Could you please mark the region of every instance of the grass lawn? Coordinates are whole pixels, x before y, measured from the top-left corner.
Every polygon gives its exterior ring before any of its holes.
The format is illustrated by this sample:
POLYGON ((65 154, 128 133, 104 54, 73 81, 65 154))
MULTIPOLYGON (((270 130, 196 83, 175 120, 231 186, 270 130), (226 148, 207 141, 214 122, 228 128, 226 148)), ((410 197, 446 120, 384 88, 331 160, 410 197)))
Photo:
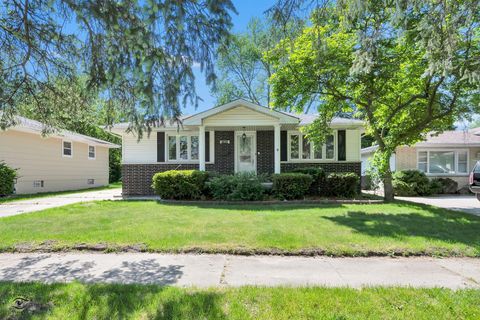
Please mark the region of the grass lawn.
POLYGON ((78 283, 49 285, 30 283, 17 284, 7 283, 0 283, 0 319, 161 319, 357 319, 480 319, 480 290, 467 290, 453 291, 446 289, 376 288, 368 288, 359 290, 343 288, 275 288, 253 287, 229 288, 203 290, 168 287, 132 285, 86 285, 78 283), (12 308, 13 301, 20 296, 28 300, 23 311, 12 308))
POLYGON ((54 192, 47 192, 32 194, 13 195, 6 197, 0 197, 0 204, 3 203, 15 201, 46 197, 51 196, 78 193, 96 191, 118 188, 122 187, 122 182, 115 182, 108 185, 100 187, 84 189, 77 190, 73 190, 54 192))
POLYGON ((95 245, 100 244, 108 245, 107 250, 122 249, 119 247, 142 244, 150 251, 186 252, 265 253, 320 254, 337 256, 344 255, 391 255, 480 256, 480 218, 470 215, 427 206, 399 202, 386 204, 342 205, 273 205, 253 206, 231 205, 178 205, 162 204, 152 201, 103 201, 71 205, 39 212, 9 217, 0 219, 0 250, 7 251, 18 249, 27 250, 61 248, 70 249, 79 244, 95 245))

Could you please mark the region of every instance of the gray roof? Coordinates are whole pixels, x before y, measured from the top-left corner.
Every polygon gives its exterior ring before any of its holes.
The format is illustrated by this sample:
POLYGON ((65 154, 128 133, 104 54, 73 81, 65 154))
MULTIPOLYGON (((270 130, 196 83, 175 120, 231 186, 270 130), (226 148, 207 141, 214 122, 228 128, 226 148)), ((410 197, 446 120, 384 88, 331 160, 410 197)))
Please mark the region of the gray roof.
MULTIPOLYGON (((106 147, 111 148, 118 148, 121 146, 103 140, 70 131, 61 129, 56 131, 53 127, 54 132, 50 135, 57 137, 74 141, 86 143, 93 145, 106 147)), ((41 135, 46 127, 46 125, 38 121, 19 116, 16 116, 15 119, 18 124, 8 129, 15 130, 24 130, 41 135)))

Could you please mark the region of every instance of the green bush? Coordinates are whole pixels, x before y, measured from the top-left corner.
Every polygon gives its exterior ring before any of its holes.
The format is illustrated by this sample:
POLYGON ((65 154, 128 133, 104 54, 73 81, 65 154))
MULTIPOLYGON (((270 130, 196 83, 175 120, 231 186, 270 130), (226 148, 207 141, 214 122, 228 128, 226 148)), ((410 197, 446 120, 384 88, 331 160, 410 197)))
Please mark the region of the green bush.
POLYGON ((323 188, 323 194, 330 197, 344 197, 348 198, 353 197, 357 194, 359 190, 360 178, 357 174, 353 173, 330 173, 327 177, 324 190, 323 188))
POLYGON ((206 182, 208 178, 208 173, 206 172, 195 170, 172 170, 154 174, 152 187, 159 196, 163 199, 190 200, 199 199, 206 191, 206 182))
POLYGON ((436 178, 431 181, 431 192, 434 194, 453 194, 457 193, 458 189, 458 183, 454 180, 450 178, 436 178))
POLYGON ((283 200, 286 199, 288 200, 293 199, 302 199, 307 194, 312 183, 313 179, 310 175, 302 173, 290 173, 276 174, 272 176, 272 180, 273 184, 272 189, 273 194, 279 199, 283 200))
POLYGON ((432 191, 430 181, 424 173, 417 170, 405 170, 403 171, 398 171, 393 174, 393 184, 394 190, 396 195, 401 196, 420 196, 431 195, 432 191))
POLYGON ((222 175, 211 179, 208 183, 208 187, 212 196, 216 200, 241 201, 252 201, 263 200, 265 195, 265 190, 261 184, 261 180, 262 178, 250 173, 239 173, 235 175, 222 175))
POLYGON ((0 196, 4 196, 8 195, 13 194, 14 190, 14 181, 17 177, 17 173, 16 170, 11 168, 4 163, 0 161, 0 196))
POLYGON ((326 175, 323 169, 321 168, 309 167, 307 168, 298 168, 292 171, 292 172, 297 173, 301 173, 310 175, 313 179, 308 192, 309 195, 318 195, 323 192, 322 189, 326 184, 325 185, 326 179, 326 175))

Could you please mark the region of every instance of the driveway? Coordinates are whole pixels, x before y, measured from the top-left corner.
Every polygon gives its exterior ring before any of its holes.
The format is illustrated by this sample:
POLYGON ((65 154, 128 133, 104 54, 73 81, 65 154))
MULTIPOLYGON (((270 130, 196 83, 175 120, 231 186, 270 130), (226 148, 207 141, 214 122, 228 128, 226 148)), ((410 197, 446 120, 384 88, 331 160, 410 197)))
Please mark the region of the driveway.
POLYGON ((182 255, 138 253, 106 254, 97 253, 27 253, 23 254, 0 254, 0 281, 13 281, 17 282, 38 281, 47 283, 77 281, 92 283, 132 283, 203 287, 256 285, 267 286, 347 286, 352 287, 383 286, 444 287, 453 289, 468 288, 480 288, 480 259, 464 258, 395 258, 383 257, 361 258, 299 257, 211 255, 186 254, 182 255))
POLYGON ((444 195, 442 196, 420 197, 396 197, 396 199, 408 201, 417 203, 430 205, 442 208, 453 210, 460 211, 480 216, 480 203, 474 195, 444 195))
POLYGON ((99 190, 88 192, 83 192, 68 194, 44 197, 9 202, 0 204, 0 218, 10 216, 33 212, 56 207, 82 202, 101 200, 117 200, 121 199, 121 188, 114 188, 116 189, 99 190))

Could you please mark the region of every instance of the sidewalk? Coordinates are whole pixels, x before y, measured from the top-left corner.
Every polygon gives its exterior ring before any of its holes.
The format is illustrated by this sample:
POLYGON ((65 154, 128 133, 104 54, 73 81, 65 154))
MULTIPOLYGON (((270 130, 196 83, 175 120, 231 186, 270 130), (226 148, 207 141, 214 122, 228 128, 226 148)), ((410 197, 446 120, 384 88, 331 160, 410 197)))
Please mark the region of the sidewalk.
POLYGON ((121 196, 122 188, 112 188, 114 189, 87 191, 75 193, 42 197, 8 202, 4 203, 0 203, 0 218, 10 216, 33 212, 42 210, 76 203, 89 201, 104 200, 122 200, 121 196))
POLYGON ((194 255, 182 255, 135 253, 110 254, 92 253, 34 254, 0 254, 0 281, 18 281, 65 282, 76 280, 86 282, 161 284, 166 285, 203 287, 252 285, 275 286, 347 286, 351 287, 378 286, 444 287, 453 289, 468 288, 480 288, 480 259, 460 258, 437 259, 433 258, 394 258, 380 257, 368 258, 288 257, 266 256, 194 255))

